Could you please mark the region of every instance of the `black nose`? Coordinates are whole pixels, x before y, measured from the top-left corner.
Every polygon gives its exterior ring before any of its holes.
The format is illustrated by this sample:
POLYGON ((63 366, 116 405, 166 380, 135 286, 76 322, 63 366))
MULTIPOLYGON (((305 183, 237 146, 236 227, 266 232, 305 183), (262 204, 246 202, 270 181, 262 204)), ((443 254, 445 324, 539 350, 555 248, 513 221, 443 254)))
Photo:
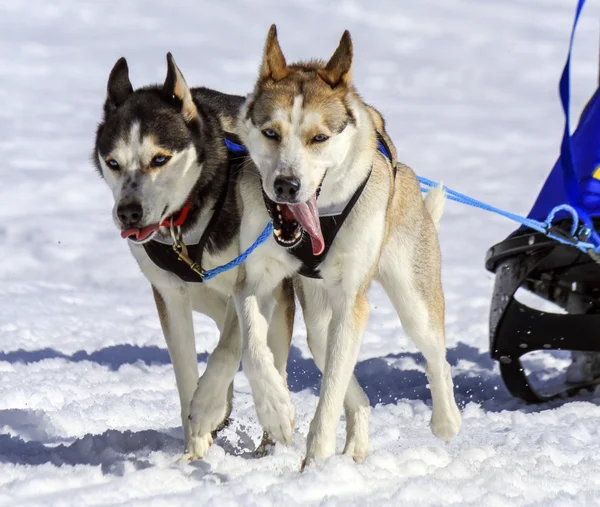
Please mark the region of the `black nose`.
POLYGON ((141 204, 136 201, 132 201, 134 202, 122 203, 117 207, 117 215, 120 222, 125 226, 132 227, 137 225, 141 221, 143 214, 143 210, 141 204))
POLYGON ((296 196, 300 189, 300 180, 295 177, 276 177, 274 184, 274 189, 277 197, 288 200, 294 200, 296 196))

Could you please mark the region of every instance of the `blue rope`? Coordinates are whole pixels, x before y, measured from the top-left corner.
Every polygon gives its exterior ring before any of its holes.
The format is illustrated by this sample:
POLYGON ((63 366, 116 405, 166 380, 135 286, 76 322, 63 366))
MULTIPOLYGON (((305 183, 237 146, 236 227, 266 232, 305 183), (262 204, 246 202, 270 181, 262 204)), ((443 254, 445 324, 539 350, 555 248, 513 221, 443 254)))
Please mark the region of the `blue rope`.
MULTIPOLYGON (((573 238, 579 226, 579 217, 577 211, 572 207, 566 204, 557 206, 551 210, 546 220, 542 222, 508 212, 465 195, 448 188, 444 187, 449 199, 453 201, 490 212, 503 216, 543 234, 559 243, 574 246, 585 253, 592 250, 599 254, 600 248, 590 243, 573 238), (574 221, 570 233, 574 240, 569 240, 551 233, 550 228, 556 215, 560 211, 568 212, 574 221)), ((210 270, 204 271, 203 280, 209 280, 220 274, 240 265, 263 243, 268 239, 274 229, 270 220, 262 233, 252 245, 239 256, 228 263, 210 270)), ((438 183, 423 177, 418 177, 419 183, 425 187, 437 187, 438 183)), ((422 188, 423 192, 427 188, 422 188)))
MULTIPOLYGON (((508 212, 465 195, 448 188, 444 187, 445 192, 450 200, 473 207, 497 214, 512 220, 540 233, 560 243, 576 247, 583 252, 587 254, 590 250, 600 254, 600 248, 592 243, 580 240, 574 236, 576 232, 580 221, 578 212, 572 206, 564 204, 557 206, 551 210, 544 222, 539 221, 508 212), (564 211, 570 213, 573 220, 573 224, 571 228, 571 233, 572 239, 567 239, 550 232, 555 217, 559 211, 564 211)), ((422 177, 417 177, 419 183, 426 188, 421 187, 421 191, 426 191, 428 187, 435 187, 439 185, 432 180, 422 177)))
MULTIPOLYGON (((450 200, 500 215, 512 220, 540 233, 562 244, 573 246, 586 253, 591 250, 600 254, 600 248, 591 243, 574 238, 580 222, 577 211, 571 206, 566 204, 557 206, 550 211, 546 220, 542 222, 505 211, 445 187, 443 187, 450 200), (549 232, 555 217, 561 211, 567 212, 571 215, 573 222, 570 232, 574 239, 570 240, 549 232)), ((220 274, 240 265, 263 243, 268 239, 274 229, 270 220, 262 233, 252 245, 239 256, 228 263, 210 270, 204 271, 203 280, 209 280, 220 274)), ((419 183, 424 186, 421 190, 426 191, 428 187, 437 187, 437 183, 424 177, 418 177, 419 183)))
POLYGON ((205 280, 209 280, 223 272, 225 272, 243 263, 253 252, 256 248, 266 241, 271 234, 273 229, 272 223, 269 220, 269 222, 262 233, 252 245, 238 257, 228 263, 210 270, 205 271, 202 277, 205 280))
MULTIPOLYGON (((600 247, 575 237, 581 221, 577 208, 567 204, 557 206, 552 209, 544 222, 521 216, 498 208, 445 187, 445 192, 450 200, 499 215, 514 221, 530 229, 537 231, 562 244, 573 246, 585 253, 592 251, 600 254, 600 247), (557 214, 562 211, 569 213, 573 221, 570 232, 571 238, 566 238, 553 234, 550 230, 557 214)), ((262 233, 252 245, 238 257, 226 264, 204 272, 203 279, 210 280, 218 275, 242 264, 254 251, 259 246, 266 241, 273 231, 273 223, 269 222, 262 233)), ((225 138, 225 143, 229 151, 236 153, 248 153, 245 147, 225 138)), ((425 191, 429 188, 439 186, 436 182, 424 177, 416 177, 422 186, 420 190, 425 191)), ((583 218, 586 225, 583 231, 595 237, 595 230, 589 228, 588 221, 591 221, 585 212, 583 218)), ((384 145, 379 140, 378 148, 387 158, 392 159, 384 145)), ((579 0, 576 22, 582 6, 585 0, 579 0)), ((568 75, 570 52, 566 70, 568 75)), ((568 131, 568 122, 566 130, 568 131)))

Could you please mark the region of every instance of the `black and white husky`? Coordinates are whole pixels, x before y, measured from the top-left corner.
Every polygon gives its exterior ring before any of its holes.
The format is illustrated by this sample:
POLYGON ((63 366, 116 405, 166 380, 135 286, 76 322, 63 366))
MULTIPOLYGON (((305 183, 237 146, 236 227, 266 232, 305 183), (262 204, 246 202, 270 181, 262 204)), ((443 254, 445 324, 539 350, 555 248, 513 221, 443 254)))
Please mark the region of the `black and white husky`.
MULTIPOLYGON (((181 404, 181 415, 185 438, 185 458, 202 458, 213 440, 213 434, 227 419, 231 411, 232 379, 239 367, 241 352, 240 332, 234 304, 231 296, 239 271, 235 269, 203 282, 197 268, 210 269, 227 262, 239 255, 239 235, 241 208, 236 185, 244 161, 227 152, 224 133, 233 126, 243 99, 204 88, 189 88, 170 53, 167 57, 168 69, 164 85, 146 87, 134 91, 129 79, 127 62, 123 57, 116 63, 109 76, 103 119, 97 130, 93 161, 114 195, 113 219, 151 286, 174 370, 181 404), (220 340, 208 361, 205 373, 199 378, 192 317, 193 309, 214 319, 220 331, 220 340), (180 247, 177 253, 173 248, 173 242, 180 247)), ((269 333, 270 354, 282 381, 286 385, 286 365, 293 324, 294 307, 291 283, 283 282, 274 292, 277 302, 269 333)))

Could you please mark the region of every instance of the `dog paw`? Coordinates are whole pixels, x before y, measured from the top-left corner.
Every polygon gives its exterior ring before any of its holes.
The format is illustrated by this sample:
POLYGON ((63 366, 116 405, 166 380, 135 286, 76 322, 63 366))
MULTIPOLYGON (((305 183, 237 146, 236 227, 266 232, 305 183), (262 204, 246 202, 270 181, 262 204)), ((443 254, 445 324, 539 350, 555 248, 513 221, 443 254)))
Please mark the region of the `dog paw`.
POLYGON ((213 443, 212 435, 210 433, 199 437, 191 437, 189 441, 184 454, 177 460, 177 464, 184 464, 203 459, 208 450, 213 443))
POLYGON ((458 432, 461 426, 462 418, 460 411, 455 403, 451 403, 449 410, 439 411, 434 411, 430 423, 432 432, 436 437, 448 444, 458 432))
POLYGON ((266 456, 270 454, 275 446, 275 442, 271 438, 266 432, 264 432, 261 441, 254 451, 253 453, 253 457, 258 459, 266 456))
POLYGON ((345 455, 351 456, 356 463, 361 463, 367 458, 368 454, 368 434, 366 438, 362 435, 353 435, 352 437, 348 437, 343 453, 345 455))
POLYGON ((365 460, 368 454, 369 446, 369 427, 370 409, 368 406, 346 411, 346 441, 343 453, 345 455, 351 456, 355 462, 361 462, 365 460))
POLYGON ((291 402, 289 393, 282 380, 259 390, 252 390, 256 393, 254 396, 255 405, 259 421, 267 434, 276 441, 288 444, 292 441, 292 432, 295 422, 295 409, 291 402))
POLYGON ((197 436, 209 434, 218 429, 228 417, 230 409, 226 390, 222 392, 204 392, 203 385, 200 381, 198 387, 194 395, 190 405, 190 414, 189 418, 192 435, 197 436))

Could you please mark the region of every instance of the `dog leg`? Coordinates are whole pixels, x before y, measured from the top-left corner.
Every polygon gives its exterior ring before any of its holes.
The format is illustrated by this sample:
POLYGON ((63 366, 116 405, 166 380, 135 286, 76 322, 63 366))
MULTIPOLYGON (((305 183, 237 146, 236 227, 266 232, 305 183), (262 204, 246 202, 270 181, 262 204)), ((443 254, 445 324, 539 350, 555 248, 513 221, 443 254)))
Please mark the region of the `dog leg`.
MULTIPOLYGON (((191 433, 194 439, 200 442, 212 441, 212 434, 226 423, 232 408, 232 387, 233 379, 239 367, 241 356, 241 341, 238 320, 233 300, 229 298, 226 304, 226 312, 218 344, 208 358, 206 370, 198 382, 190 407, 191 433)), ((193 451, 193 458, 201 459, 208 448, 199 447, 193 451)))
MULTIPOLYGON (((298 277, 295 281, 296 292, 300 300, 307 330, 307 342, 317 367, 323 372, 325 368, 328 328, 330 324, 332 313, 325 294, 316 284, 298 277)), ((346 420, 346 441, 343 453, 352 456, 355 461, 360 462, 364 461, 368 453, 370 405, 367 397, 354 375, 351 376, 344 400, 344 408, 346 420)))
POLYGON ((380 260, 380 271, 378 278, 391 300, 400 318, 403 328, 422 353, 427 363, 426 371, 430 386, 432 398, 432 409, 431 428, 434 435, 448 443, 457 433, 461 424, 461 415, 455 401, 450 365, 446 362, 446 354, 444 324, 444 300, 440 278, 439 259, 439 250, 436 244, 420 243, 419 249, 413 250, 402 239, 401 234, 397 234, 388 242, 380 260), (421 269, 414 269, 418 262, 421 269))
POLYGON ((295 307, 293 287, 291 280, 285 279, 282 283, 274 292, 276 302, 270 323, 267 337, 268 345, 273 354, 274 365, 287 385, 287 365, 293 330, 295 311, 295 307))
MULTIPOLYGON (((273 313, 268 332, 268 345, 273 355, 274 363, 275 367, 283 379, 284 382, 287 386, 287 363, 292 337, 295 309, 294 296, 292 282, 289 280, 284 280, 279 288, 274 292, 279 294, 275 297, 276 303, 273 313)), ((258 458, 266 456, 270 452, 274 445, 274 441, 265 430, 260 443, 254 452, 254 456, 258 458)))
POLYGON ((243 336, 242 365, 251 387, 259 421, 269 436, 278 441, 290 444, 295 417, 295 410, 291 402, 287 385, 274 363, 274 356, 267 342, 268 329, 274 302, 272 291, 272 287, 265 288, 265 282, 261 282, 262 287, 258 284, 250 283, 246 281, 238 286, 236 297, 236 304, 243 336))
POLYGON ((192 438, 189 421, 190 409, 190 403, 194 393, 198 379, 198 369, 192 317, 192 310, 189 292, 184 286, 160 290, 153 286, 153 292, 155 301, 174 371, 180 400, 182 424, 184 432, 186 456, 196 453, 196 449, 208 448, 213 439, 196 439, 192 438))
MULTIPOLYGON (((318 405, 308 433, 306 463, 316 459, 328 457, 335 452, 336 431, 344 399, 348 409, 351 404, 359 408, 350 418, 348 430, 353 438, 347 439, 346 452, 354 454, 361 460, 366 454, 368 443, 368 400, 356 382, 350 383, 358 355, 361 339, 369 316, 369 303, 363 290, 353 296, 340 289, 330 290, 329 301, 332 311, 332 316, 329 324, 322 384, 318 405), (357 433, 363 433, 360 438, 357 433)), ((323 355, 315 346, 315 359, 323 355)))

